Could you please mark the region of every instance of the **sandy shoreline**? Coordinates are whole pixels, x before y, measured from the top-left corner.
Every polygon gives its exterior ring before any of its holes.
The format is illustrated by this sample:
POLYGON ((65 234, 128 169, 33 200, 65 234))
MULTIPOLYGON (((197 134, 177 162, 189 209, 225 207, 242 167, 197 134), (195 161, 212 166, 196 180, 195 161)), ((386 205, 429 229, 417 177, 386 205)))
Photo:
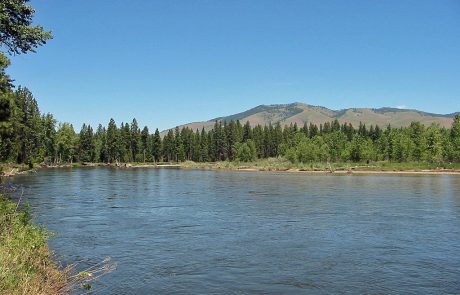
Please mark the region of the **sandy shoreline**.
MULTIPOLYGON (((151 168, 156 169, 190 169, 205 170, 228 171, 259 172, 293 173, 314 174, 404 174, 408 175, 412 174, 417 175, 460 175, 460 170, 442 169, 431 170, 429 169, 385 170, 379 167, 371 168, 353 168, 336 170, 324 169, 310 169, 284 168, 249 166, 222 167, 216 164, 211 163, 195 164, 190 165, 176 164, 118 164, 90 163, 83 165, 79 165, 76 167, 97 167, 101 166, 122 169, 151 168)), ((43 166, 40 168, 69 168, 75 166, 69 165, 63 165, 59 166, 43 166)))
POLYGON ((210 163, 178 164, 133 164, 125 163, 121 164, 91 163, 77 164, 48 165, 42 164, 33 169, 26 170, 14 169, 4 172, 3 177, 11 177, 17 175, 25 174, 33 172, 37 169, 57 169, 79 167, 107 167, 119 169, 134 169, 141 168, 164 169, 178 169, 228 171, 257 172, 285 173, 308 174, 355 174, 359 175, 366 174, 389 174, 412 175, 460 175, 460 170, 444 169, 410 169, 404 170, 390 169, 386 170, 379 167, 371 168, 366 168, 332 169, 310 169, 288 168, 273 167, 245 166, 245 165, 230 167, 223 167, 214 163, 210 163))
MULTIPOLYGON (((358 170, 354 169, 350 170, 337 170, 333 171, 329 170, 307 170, 297 169, 275 170, 277 169, 269 170, 263 170, 255 168, 242 168, 236 169, 216 168, 212 168, 209 170, 222 170, 235 171, 258 172, 286 173, 309 174, 341 174, 339 175, 348 174, 409 174, 432 175, 460 175, 460 171, 454 170, 358 170)), ((203 168, 195 167, 197 168, 184 168, 187 169, 207 169, 203 168)))

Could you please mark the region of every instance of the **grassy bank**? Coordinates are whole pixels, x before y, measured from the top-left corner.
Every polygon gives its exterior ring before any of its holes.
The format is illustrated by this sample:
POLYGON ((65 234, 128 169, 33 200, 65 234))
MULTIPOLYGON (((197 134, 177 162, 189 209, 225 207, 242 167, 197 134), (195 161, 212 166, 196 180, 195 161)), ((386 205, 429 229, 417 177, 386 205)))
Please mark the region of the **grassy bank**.
POLYGON ((117 168, 149 168, 174 167, 188 169, 238 170, 257 171, 275 171, 298 172, 349 172, 354 172, 391 173, 405 172, 428 173, 441 173, 460 174, 460 163, 439 163, 417 162, 390 162, 386 161, 374 162, 335 162, 331 163, 323 162, 297 163, 293 163, 281 157, 275 158, 260 159, 250 162, 231 161, 209 162, 195 162, 191 161, 179 162, 165 162, 151 163, 147 162, 115 163, 110 164, 102 163, 78 163, 54 165, 49 166, 43 165, 39 167, 59 168, 82 167, 92 167, 101 166, 117 168))
POLYGON ((240 162, 236 161, 230 162, 229 161, 212 163, 198 163, 190 161, 179 163, 181 168, 214 169, 242 170, 263 171, 289 171, 296 172, 307 171, 342 172, 356 172, 360 171, 365 172, 417 172, 421 173, 426 172, 447 172, 460 173, 460 163, 433 163, 415 162, 405 163, 383 162, 356 162, 358 163, 350 162, 326 163, 324 162, 300 163, 293 163, 282 158, 270 158, 266 159, 262 159, 252 162, 240 162))
POLYGON ((0 294, 60 294, 64 293, 68 284, 68 270, 61 271, 52 258, 53 254, 48 247, 47 241, 51 234, 45 228, 34 225, 31 221, 28 210, 18 211, 17 205, 9 200, 4 196, 0 194, 0 294))

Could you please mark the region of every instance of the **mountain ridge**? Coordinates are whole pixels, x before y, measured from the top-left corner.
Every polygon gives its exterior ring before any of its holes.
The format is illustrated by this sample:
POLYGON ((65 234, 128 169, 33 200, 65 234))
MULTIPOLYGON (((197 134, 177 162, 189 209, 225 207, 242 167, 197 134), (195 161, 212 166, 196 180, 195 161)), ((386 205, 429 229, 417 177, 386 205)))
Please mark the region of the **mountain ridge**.
MULTIPOLYGON (((450 127, 455 115, 460 115, 460 112, 455 112, 448 114, 439 114, 421 111, 414 109, 403 109, 390 107, 372 108, 348 108, 337 110, 330 109, 323 106, 317 106, 299 102, 293 102, 295 103, 281 104, 259 105, 245 111, 226 116, 217 117, 212 120, 193 122, 177 126, 181 129, 187 127, 193 129, 200 129, 210 130, 216 121, 240 121, 242 125, 249 121, 251 126, 272 124, 274 125, 280 123, 282 126, 296 123, 300 127, 305 123, 322 124, 333 121, 337 119, 341 124, 346 123, 350 123, 354 126, 358 126, 360 122, 369 126, 372 125, 386 126, 389 124, 394 127, 404 127, 410 125, 411 122, 416 121, 429 125, 433 123, 437 123, 444 127, 450 127)), ((166 129, 163 133, 170 129, 166 129)))

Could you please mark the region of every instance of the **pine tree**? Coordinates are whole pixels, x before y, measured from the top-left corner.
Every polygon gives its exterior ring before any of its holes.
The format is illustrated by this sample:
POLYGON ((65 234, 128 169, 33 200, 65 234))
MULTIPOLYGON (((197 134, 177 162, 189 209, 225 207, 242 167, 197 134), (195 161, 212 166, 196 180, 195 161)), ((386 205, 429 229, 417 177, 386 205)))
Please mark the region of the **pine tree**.
POLYGON ((140 148, 139 148, 142 155, 143 161, 144 162, 149 162, 153 161, 153 159, 151 151, 149 148, 149 140, 150 136, 149 134, 149 130, 147 126, 144 126, 143 130, 141 131, 140 140, 140 148))
POLYGON ((131 153, 130 156, 131 161, 137 162, 140 161, 144 161, 144 159, 141 148, 141 135, 140 130, 138 126, 137 120, 134 118, 130 126, 129 135, 129 149, 131 153))
POLYGON ((279 149, 281 145, 283 142, 283 137, 281 125, 278 121, 273 131, 272 139, 273 141, 273 146, 274 150, 273 152, 273 156, 277 156, 280 154, 279 149))
POLYGON ((55 160, 56 156, 55 144, 56 130, 56 121, 50 113, 42 116, 42 124, 41 140, 43 147, 42 146, 43 154, 43 158, 45 162, 50 163, 55 160))
POLYGON ((203 126, 200 137, 200 157, 199 161, 204 162, 208 161, 210 160, 209 153, 209 138, 203 126))
POLYGON ((102 163, 104 163, 109 162, 108 158, 107 147, 107 133, 105 127, 103 127, 100 123, 95 134, 95 156, 96 160, 102 163))
POLYGON ((14 135, 14 149, 16 156, 17 163, 33 162, 38 155, 41 143, 40 142, 41 120, 40 113, 38 109, 38 105, 31 92, 26 88, 19 87, 15 92, 14 99, 15 111, 11 120, 13 125, 14 135))
POLYGON ((83 124, 82 128, 79 135, 78 149, 78 153, 79 161, 84 162, 94 162, 95 160, 95 141, 92 127, 90 125, 86 126, 86 124, 83 124))
POLYGON ((221 161, 225 160, 225 153, 226 149, 225 140, 225 135, 223 131, 221 122, 216 121, 214 125, 214 128, 212 134, 212 146, 211 146, 213 158, 216 161, 221 161))
POLYGON ((175 146, 174 133, 172 129, 171 128, 163 139, 163 146, 162 144, 163 149, 163 153, 164 157, 167 162, 170 162, 175 160, 175 146))
POLYGON ((312 123, 310 123, 309 130, 309 137, 312 138, 320 133, 319 132, 317 125, 316 125, 312 123))
POLYGON ((109 163, 118 162, 120 158, 120 153, 119 136, 119 132, 115 122, 114 119, 111 118, 107 128, 106 143, 107 155, 107 159, 109 163))
POLYGON ((262 127, 259 125, 258 125, 254 127, 252 131, 252 139, 256 147, 257 158, 262 158, 264 157, 264 153, 265 151, 263 143, 264 143, 264 136, 262 127))
POLYGON ((156 129, 153 137, 152 148, 152 153, 154 161, 157 162, 161 161, 162 157, 162 143, 160 133, 158 129, 156 129))
POLYGON ((245 142, 250 139, 252 139, 252 129, 248 120, 243 127, 243 142, 245 142))

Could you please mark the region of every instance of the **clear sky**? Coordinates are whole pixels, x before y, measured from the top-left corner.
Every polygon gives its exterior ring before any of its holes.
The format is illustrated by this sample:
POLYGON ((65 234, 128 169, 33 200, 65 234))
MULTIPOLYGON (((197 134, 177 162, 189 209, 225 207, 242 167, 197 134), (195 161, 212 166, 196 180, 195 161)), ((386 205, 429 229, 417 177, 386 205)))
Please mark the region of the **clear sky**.
POLYGON ((35 95, 43 112, 52 112, 58 120, 72 122, 78 132, 83 122, 107 124, 111 116, 119 123, 137 119, 140 124, 160 130, 188 122, 206 120, 239 112, 261 104, 300 102, 332 108, 401 106, 439 113, 460 112, 460 0, 335 1, 251 0, 180 0, 96 0, 63 1, 59 0, 32 0, 30 4, 36 8, 36 22, 53 31, 54 39, 33 54, 13 57, 8 73, 20 84, 28 87, 35 95))

